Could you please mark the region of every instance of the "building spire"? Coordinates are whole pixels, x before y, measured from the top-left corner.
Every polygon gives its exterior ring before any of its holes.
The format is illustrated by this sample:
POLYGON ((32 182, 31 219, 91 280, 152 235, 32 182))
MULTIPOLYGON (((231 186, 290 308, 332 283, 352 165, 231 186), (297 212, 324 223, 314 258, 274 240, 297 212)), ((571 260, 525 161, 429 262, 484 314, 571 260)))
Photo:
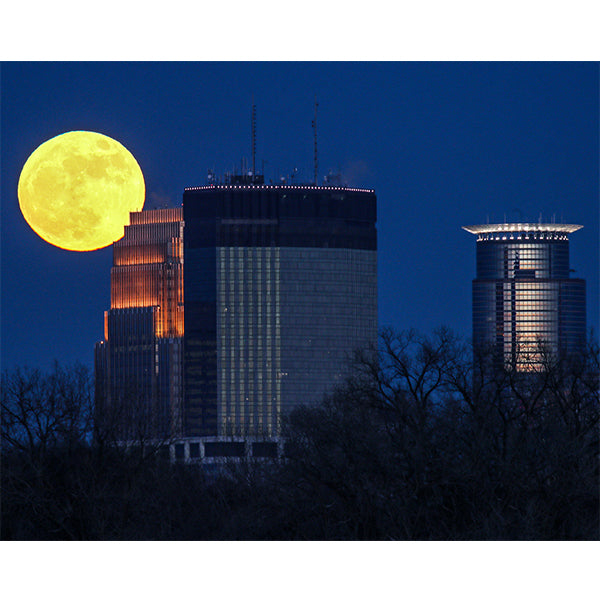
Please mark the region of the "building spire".
POLYGON ((252 106, 251 127, 251 136, 252 134, 251 143, 252 167, 252 172, 251 181, 254 185, 255 181, 256 167, 256 106, 254 103, 254 97, 253 100, 252 106))
POLYGON ((317 186, 318 184, 318 165, 317 142, 317 110, 318 104, 316 100, 316 96, 315 94, 314 113, 314 118, 312 122, 312 126, 314 131, 314 185, 317 186))

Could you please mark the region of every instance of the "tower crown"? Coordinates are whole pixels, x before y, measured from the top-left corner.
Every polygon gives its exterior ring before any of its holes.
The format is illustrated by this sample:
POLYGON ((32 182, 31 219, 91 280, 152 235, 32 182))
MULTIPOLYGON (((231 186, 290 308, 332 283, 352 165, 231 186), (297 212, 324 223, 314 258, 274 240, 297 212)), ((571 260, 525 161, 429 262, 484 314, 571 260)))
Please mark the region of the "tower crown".
POLYGON ((530 239, 550 239, 567 240, 569 234, 581 229, 583 225, 573 224, 541 223, 504 223, 500 224, 487 224, 462 226, 462 228, 472 234, 478 235, 478 241, 487 240, 530 239))

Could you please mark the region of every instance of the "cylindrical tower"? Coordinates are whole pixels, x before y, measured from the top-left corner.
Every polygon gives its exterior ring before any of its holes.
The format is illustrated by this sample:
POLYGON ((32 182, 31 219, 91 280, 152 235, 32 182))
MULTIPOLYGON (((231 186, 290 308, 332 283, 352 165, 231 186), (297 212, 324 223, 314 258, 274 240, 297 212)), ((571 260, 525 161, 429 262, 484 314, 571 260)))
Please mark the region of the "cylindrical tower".
POLYGON ((473 281, 473 342, 478 349, 489 349, 504 366, 523 371, 540 369, 543 361, 542 353, 549 351, 564 355, 583 348, 586 333, 585 280, 570 278, 568 235, 580 229, 582 225, 558 224, 506 223, 468 226, 462 228, 477 236, 476 277, 473 281))

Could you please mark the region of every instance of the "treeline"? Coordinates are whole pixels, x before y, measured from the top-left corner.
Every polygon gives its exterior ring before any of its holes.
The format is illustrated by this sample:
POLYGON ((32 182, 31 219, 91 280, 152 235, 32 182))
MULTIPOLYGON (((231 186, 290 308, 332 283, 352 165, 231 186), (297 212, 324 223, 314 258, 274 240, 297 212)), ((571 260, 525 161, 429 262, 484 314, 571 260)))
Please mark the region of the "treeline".
POLYGON ((141 442, 126 450, 104 432, 95 430, 91 374, 81 366, 56 367, 49 373, 18 368, 2 375, 2 539, 259 540, 440 540, 599 539, 599 356, 597 343, 591 340, 584 354, 563 360, 539 347, 535 354, 536 370, 498 369, 491 352, 473 353, 473 349, 446 329, 429 336, 408 332, 383 331, 379 351, 357 355, 351 378, 318 406, 298 408, 285 421, 286 458, 277 462, 232 464, 215 473, 195 465, 171 464, 160 449, 141 442))

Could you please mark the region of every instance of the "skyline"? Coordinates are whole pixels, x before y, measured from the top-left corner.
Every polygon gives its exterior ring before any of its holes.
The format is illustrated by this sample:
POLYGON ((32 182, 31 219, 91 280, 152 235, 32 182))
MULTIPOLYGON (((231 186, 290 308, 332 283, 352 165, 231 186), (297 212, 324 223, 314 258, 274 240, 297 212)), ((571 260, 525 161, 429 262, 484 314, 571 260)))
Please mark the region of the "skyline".
POLYGON ((139 163, 146 181, 146 208, 181 206, 184 188, 205 185, 208 168, 219 174, 240 169, 243 157, 250 164, 252 103, 257 108, 257 166, 265 160, 265 180, 276 180, 298 168, 297 182, 312 179, 314 100, 318 101, 318 148, 319 178, 339 168, 349 185, 374 189, 378 200, 378 253, 379 325, 403 329, 414 327, 425 332, 445 324, 466 338, 471 337, 471 282, 475 275, 475 250, 472 237, 460 228, 478 223, 512 221, 554 221, 584 225, 571 241, 571 266, 587 283, 588 327, 598 331, 598 65, 589 63, 2 63, 2 369, 20 365, 48 367, 54 358, 65 364, 78 360, 91 367, 94 343, 102 338, 102 312, 110 302, 111 247, 83 254, 61 250, 39 239, 20 215, 15 187, 22 166, 38 145, 57 134, 82 128, 112 136, 130 150, 139 163))

